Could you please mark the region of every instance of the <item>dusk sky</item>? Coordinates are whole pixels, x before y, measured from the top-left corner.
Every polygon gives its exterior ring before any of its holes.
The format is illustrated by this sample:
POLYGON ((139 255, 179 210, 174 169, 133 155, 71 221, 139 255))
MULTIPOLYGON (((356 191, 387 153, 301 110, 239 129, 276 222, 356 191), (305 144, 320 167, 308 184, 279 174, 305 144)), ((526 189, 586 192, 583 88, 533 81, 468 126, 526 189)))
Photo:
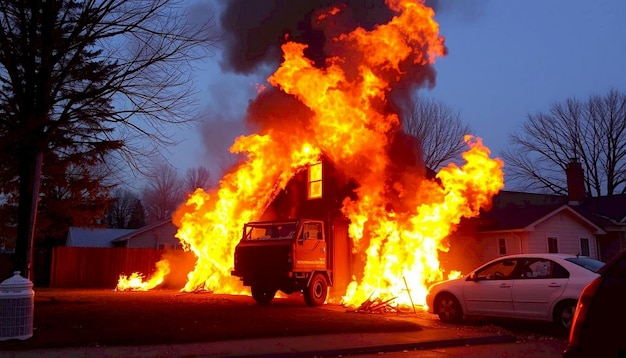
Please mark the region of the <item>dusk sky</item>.
MULTIPOLYGON (((506 0, 441 0, 436 7, 436 19, 448 50, 448 56, 438 59, 434 66, 437 73, 434 89, 420 89, 420 95, 440 101, 454 111, 460 113, 461 120, 470 126, 473 135, 483 138, 484 144, 490 148, 494 157, 498 157, 507 145, 509 134, 519 130, 527 115, 548 111, 551 105, 573 97, 584 100, 593 95, 603 95, 611 89, 626 91, 626 22, 623 18, 626 13, 626 1, 616 0, 583 1, 579 0, 506 0)), ((183 173, 186 168, 202 165, 210 169, 214 180, 221 176, 221 170, 228 156, 228 149, 236 137, 246 133, 243 121, 248 101, 256 96, 256 84, 263 82, 276 69, 271 67, 256 68, 249 76, 232 73, 220 66, 222 59, 220 52, 203 63, 197 74, 200 106, 203 122, 198 128, 186 129, 175 136, 183 142, 171 149, 171 162, 183 173)), ((207 0, 199 7, 210 13, 207 0)), ((261 26, 254 31, 264 31, 261 26)))

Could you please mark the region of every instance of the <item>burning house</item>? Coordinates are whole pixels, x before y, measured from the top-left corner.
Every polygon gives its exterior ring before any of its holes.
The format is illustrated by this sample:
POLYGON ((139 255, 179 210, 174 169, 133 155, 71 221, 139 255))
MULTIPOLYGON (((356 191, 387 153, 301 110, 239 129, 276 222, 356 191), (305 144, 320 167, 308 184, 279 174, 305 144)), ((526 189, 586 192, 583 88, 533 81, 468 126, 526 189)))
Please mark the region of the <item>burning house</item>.
POLYGON ((466 136, 467 150, 462 167, 451 164, 433 175, 422 165, 419 143, 402 132, 401 109, 409 91, 434 83, 433 62, 447 52, 432 10, 418 0, 389 0, 382 14, 385 21, 367 26, 358 21, 348 27, 341 21, 356 11, 344 5, 333 5, 307 12, 307 18, 325 40, 323 46, 307 44, 303 38, 284 33, 281 47, 282 61, 265 86, 260 86, 258 98, 249 105, 249 120, 259 129, 257 133, 237 138, 230 151, 241 156, 242 161, 222 178, 218 188, 208 192, 198 188, 174 215, 178 238, 186 250, 193 252, 197 260, 182 291, 208 290, 218 293, 249 294, 249 290, 231 275, 234 249, 241 237, 241 229, 246 222, 270 218, 304 217, 321 219, 328 223, 327 237, 334 284, 328 299, 352 306, 364 301, 375 291, 382 296, 398 297, 410 286, 415 303, 422 301, 428 283, 442 279, 446 273, 438 262, 438 252, 447 250, 447 237, 463 217, 475 216, 503 186, 502 161, 489 157, 489 151, 477 137, 466 136))

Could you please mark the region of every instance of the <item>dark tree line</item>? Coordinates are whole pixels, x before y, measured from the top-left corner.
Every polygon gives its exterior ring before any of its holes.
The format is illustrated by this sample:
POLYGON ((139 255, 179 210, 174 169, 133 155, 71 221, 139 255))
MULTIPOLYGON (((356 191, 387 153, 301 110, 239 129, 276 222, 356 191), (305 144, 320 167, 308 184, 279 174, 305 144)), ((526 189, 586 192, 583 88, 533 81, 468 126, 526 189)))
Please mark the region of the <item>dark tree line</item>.
MULTIPOLYGON (((141 168, 142 158, 169 142, 166 130, 168 125, 185 123, 195 118, 189 107, 193 86, 191 64, 193 60, 205 57, 217 40, 210 17, 201 23, 190 21, 182 0, 56 0, 38 1, 4 0, 0 4, 0 149, 3 154, 0 188, 7 198, 6 202, 17 206, 16 269, 30 274, 33 243, 35 232, 38 206, 50 213, 58 199, 71 197, 95 210, 103 211, 103 206, 87 201, 100 196, 105 206, 108 187, 103 181, 102 166, 110 173, 116 169, 110 159, 115 155, 122 158, 136 168, 141 168)), ((74 222, 77 209, 63 219, 74 222)))
POLYGON ((186 200, 188 195, 192 194, 196 189, 201 188, 208 190, 214 186, 209 170, 202 166, 187 169, 184 176, 180 175, 177 171, 165 162, 161 162, 152 167, 146 177, 146 183, 137 193, 129 189, 117 188, 112 192, 110 206, 105 215, 107 227, 134 229, 150 224, 170 219, 175 210, 186 200))

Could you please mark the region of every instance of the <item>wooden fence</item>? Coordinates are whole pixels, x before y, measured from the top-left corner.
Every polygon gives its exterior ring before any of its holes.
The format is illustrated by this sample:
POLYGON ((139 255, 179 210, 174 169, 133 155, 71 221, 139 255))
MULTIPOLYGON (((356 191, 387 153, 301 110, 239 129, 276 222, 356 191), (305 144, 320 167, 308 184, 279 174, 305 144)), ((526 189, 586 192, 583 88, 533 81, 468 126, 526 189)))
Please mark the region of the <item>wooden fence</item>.
MULTIPOLYGON (((157 270, 155 264, 163 258, 167 250, 161 249, 131 248, 95 248, 73 247, 57 247, 53 249, 50 271, 50 287, 57 288, 115 288, 121 274, 128 275, 138 271, 148 278, 157 270)), ((193 256, 192 254, 178 250, 177 256, 193 256)))

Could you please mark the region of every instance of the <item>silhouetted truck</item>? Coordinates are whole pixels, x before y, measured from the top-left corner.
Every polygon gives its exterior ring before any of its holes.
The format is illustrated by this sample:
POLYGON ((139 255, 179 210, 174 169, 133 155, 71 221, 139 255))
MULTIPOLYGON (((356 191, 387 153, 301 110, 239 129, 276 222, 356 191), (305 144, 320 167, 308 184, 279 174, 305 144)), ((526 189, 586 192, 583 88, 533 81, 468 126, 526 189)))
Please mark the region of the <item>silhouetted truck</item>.
POLYGON ((234 269, 231 274, 240 278, 245 286, 250 286, 252 296, 258 304, 269 304, 279 290, 287 294, 302 292, 307 305, 312 306, 322 305, 326 300, 332 276, 328 267, 327 247, 324 222, 319 220, 300 219, 296 220, 251 222, 244 225, 242 238, 236 247, 234 257, 234 269))

